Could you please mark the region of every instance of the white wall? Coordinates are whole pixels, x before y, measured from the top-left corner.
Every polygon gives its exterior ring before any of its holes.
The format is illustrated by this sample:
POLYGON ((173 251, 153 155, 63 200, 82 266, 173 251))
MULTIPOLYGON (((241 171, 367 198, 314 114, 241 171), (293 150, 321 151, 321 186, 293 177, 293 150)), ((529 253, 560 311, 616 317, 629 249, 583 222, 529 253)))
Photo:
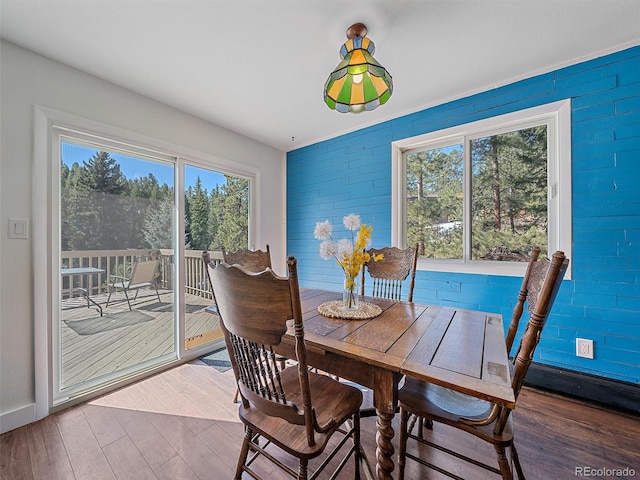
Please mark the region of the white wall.
MULTIPOLYGON (((32 219, 33 144, 34 140, 33 107, 37 105, 130 131, 202 153, 258 168, 261 219, 257 219, 256 246, 270 243, 273 259, 285 259, 285 153, 196 118, 160 103, 3 41, 0 45, 1 82, 0 87, 0 294, 0 431, 5 431, 35 420, 34 319, 34 293, 32 267, 32 240, 8 239, 9 218, 32 219)), ((273 268, 282 271, 277 261, 273 268)))

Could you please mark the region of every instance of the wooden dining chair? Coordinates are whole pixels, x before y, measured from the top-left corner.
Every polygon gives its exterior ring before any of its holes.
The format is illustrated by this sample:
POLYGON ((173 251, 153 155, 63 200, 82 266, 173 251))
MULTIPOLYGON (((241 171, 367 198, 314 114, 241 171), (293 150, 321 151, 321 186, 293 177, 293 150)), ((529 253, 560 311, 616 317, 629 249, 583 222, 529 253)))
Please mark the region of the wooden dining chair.
POLYGON ((240 249, 229 253, 223 245, 221 248, 223 261, 230 265, 237 264, 252 272, 260 272, 272 267, 269 244, 267 244, 265 251, 260 250, 240 249))
POLYGON ((281 278, 269 270, 258 273, 250 273, 236 265, 221 264, 209 272, 221 318, 221 324, 241 398, 238 415, 245 426, 245 433, 234 479, 239 480, 245 471, 256 480, 261 478, 252 464, 259 455, 266 458, 298 479, 316 478, 316 474, 325 468, 336 453, 347 450, 331 478, 335 478, 352 455, 355 459, 355 478, 360 478, 360 426, 358 413, 362 400, 362 393, 355 388, 338 382, 328 376, 311 372, 308 367, 296 261, 293 256, 287 259, 288 278, 281 278), (289 327, 293 331, 297 364, 282 369, 273 349, 283 341, 289 327), (331 443, 332 448, 310 475, 309 461, 323 454, 329 441, 335 435, 343 435, 342 441, 331 443), (297 472, 280 460, 274 446, 299 459, 297 472))
MULTIPOLYGON (((539 267, 535 267, 537 261, 541 252, 540 247, 533 247, 519 292, 515 306, 512 313, 512 318, 508 330, 505 342, 507 354, 510 355, 513 343, 518 330, 520 320, 524 310, 524 306, 528 296, 529 290, 529 284, 532 273, 534 269, 539 270, 544 270, 548 265, 548 263, 539 267)), ((417 430, 418 436, 422 438, 423 428, 432 428, 433 423, 429 420, 421 417, 417 419, 418 426, 417 430)), ((535 301, 533 298, 534 293, 532 290, 528 304, 534 305, 535 301)))
MULTIPOLYGON (((401 419, 399 441, 399 479, 403 480, 407 458, 454 478, 461 478, 432 463, 407 451, 407 440, 411 439, 498 474, 504 479, 513 479, 513 472, 505 451, 510 448, 512 461, 519 479, 525 479, 514 444, 513 419, 510 409, 470 396, 406 376, 405 383, 399 391, 399 400, 401 419), (433 425, 444 424, 466 432, 493 446, 497 454, 498 468, 469 457, 463 453, 429 441, 420 429, 418 436, 412 433, 412 422, 418 416, 430 421, 433 425)), ((539 252, 535 252, 529 265, 528 274, 523 290, 530 317, 513 361, 511 382, 516 402, 544 326, 569 262, 562 251, 554 252, 552 259, 536 259, 539 252)))
POLYGON ((370 296, 396 300, 401 300, 403 282, 411 274, 411 278, 407 295, 407 301, 412 302, 418 254, 418 244, 414 248, 400 249, 396 247, 385 247, 381 249, 376 249, 372 248, 366 251, 373 257, 382 254, 383 258, 377 261, 372 260, 366 263, 361 272, 361 295, 365 296, 365 267, 368 272, 369 276, 372 280, 372 286, 370 290, 370 296))
MULTIPOLYGON (((228 252, 224 246, 221 247, 223 262, 232 265, 238 265, 251 272, 257 273, 272 268, 269 244, 266 244, 265 251, 261 250, 239 249, 233 252, 228 252)), ((277 355, 277 359, 281 364, 281 368, 284 368, 287 358, 283 356, 277 355)), ((238 401, 238 391, 236 391, 233 399, 234 403, 238 401)))
MULTIPOLYGON (((383 258, 377 261, 371 260, 365 264, 372 282, 369 296, 394 300, 401 300, 403 282, 411 275, 407 296, 407 301, 412 303, 418 254, 418 244, 414 248, 400 249, 396 247, 386 247, 379 249, 372 248, 366 251, 372 257, 382 254, 383 258)), ((361 419, 378 415, 375 409, 368 400, 365 406, 361 408, 361 419)), ((361 296, 365 296, 365 268, 363 267, 361 273, 361 283, 360 292, 361 296)))

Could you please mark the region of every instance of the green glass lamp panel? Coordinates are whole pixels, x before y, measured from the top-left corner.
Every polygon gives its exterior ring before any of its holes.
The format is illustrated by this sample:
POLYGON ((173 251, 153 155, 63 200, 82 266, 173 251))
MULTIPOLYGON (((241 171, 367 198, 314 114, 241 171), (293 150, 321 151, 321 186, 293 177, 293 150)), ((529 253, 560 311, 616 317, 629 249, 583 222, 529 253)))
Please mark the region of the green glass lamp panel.
POLYGON ((336 108, 336 102, 330 97, 325 93, 325 102, 329 108, 334 109, 336 108))
POLYGON ((346 67, 339 70, 335 70, 330 76, 330 78, 333 82, 334 81, 348 74, 348 70, 346 67))
POLYGON ((369 75, 365 75, 363 78, 363 84, 364 96, 365 102, 368 102, 375 98, 377 98, 378 94, 376 89, 369 75))
POLYGON ((369 65, 369 72, 373 75, 378 77, 385 78, 385 77, 387 73, 385 69, 383 67, 374 65, 369 65))
POLYGON ((368 69, 366 64, 361 64, 359 65, 354 65, 347 68, 348 72, 349 73, 353 75, 363 74, 363 73, 367 72, 368 69))
POLYGON ((334 71, 337 71, 346 68, 349 64, 351 57, 351 53, 349 53, 343 60, 339 62, 339 64, 335 67, 334 71))
POLYGON ((381 105, 387 102, 391 95, 391 90, 387 90, 387 91, 383 93, 380 97, 380 103, 381 105))
POLYGON ((336 100, 339 103, 349 104, 351 95, 352 80, 351 78, 347 78, 336 100))

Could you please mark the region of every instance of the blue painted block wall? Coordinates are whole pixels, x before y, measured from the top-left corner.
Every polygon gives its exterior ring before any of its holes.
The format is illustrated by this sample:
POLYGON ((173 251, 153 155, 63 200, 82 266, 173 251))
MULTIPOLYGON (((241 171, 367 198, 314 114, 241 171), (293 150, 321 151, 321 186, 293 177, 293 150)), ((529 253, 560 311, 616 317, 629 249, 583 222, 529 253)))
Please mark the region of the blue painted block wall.
MULTIPOLYGON (((314 223, 328 219, 335 227, 336 237, 341 238, 348 234, 341 226, 342 216, 351 213, 360 213, 363 222, 374 225, 372 245, 377 248, 391 244, 391 142, 437 130, 568 98, 572 98, 572 158, 563 160, 572 162, 573 202, 573 278, 563 282, 536 353, 536 362, 640 385, 640 46, 628 49, 401 117, 290 152, 287 156, 287 252, 298 257, 301 286, 341 290, 342 274, 335 262, 321 260, 318 251, 319 241, 313 237, 314 223), (575 357, 575 337, 594 339, 594 360, 575 357)), ((501 313, 508 324, 521 278, 418 271, 413 301, 501 313)))

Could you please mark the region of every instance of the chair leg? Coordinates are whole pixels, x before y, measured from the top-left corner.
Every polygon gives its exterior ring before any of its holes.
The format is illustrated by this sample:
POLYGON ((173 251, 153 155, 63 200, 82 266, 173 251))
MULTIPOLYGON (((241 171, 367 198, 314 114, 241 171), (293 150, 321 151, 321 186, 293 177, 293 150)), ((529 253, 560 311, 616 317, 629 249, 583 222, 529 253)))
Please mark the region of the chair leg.
POLYGON ((515 444, 511 444, 512 460, 516 471, 517 473, 518 480, 525 480, 525 478, 519 459, 516 448, 515 449, 515 444))
POLYGON ((494 446, 497 454, 500 471, 502 476, 503 480, 513 480, 513 474, 510 467, 509 462, 506 455, 505 448, 501 446, 495 445, 494 446))
POLYGON ((308 460, 305 458, 301 458, 299 464, 298 480, 308 480, 308 460))
POLYGON ((237 386, 235 392, 233 399, 233 402, 234 404, 238 402, 239 392, 239 390, 237 386))
POLYGON ((125 296, 125 297, 127 301, 130 311, 132 311, 132 309, 129 298, 127 293, 127 289, 125 288, 123 289, 125 296))
POLYGON ((355 471, 355 480, 360 480, 360 465, 362 460, 361 457, 361 452, 360 429, 360 419, 359 414, 356 413, 353 417, 354 431, 352 440, 354 445, 355 471))
POLYGON ((283 370, 286 368, 286 363, 287 359, 283 357, 279 357, 278 360, 280 364, 280 369, 283 370))
POLYGON ((400 408, 401 419, 399 437, 398 465, 398 480, 404 480, 404 475, 406 459, 406 449, 408 433, 408 412, 404 409, 400 408))
POLYGON ((433 421, 420 416, 419 418, 418 416, 418 429, 417 433, 419 438, 424 438, 423 431, 424 427, 425 428, 430 430, 433 429, 433 421))
MULTIPOLYGON (((111 285, 109 287, 109 293, 107 301, 105 308, 108 307, 112 293, 117 290, 118 286, 117 288, 116 283, 114 280, 111 285)), ((124 283, 122 287, 126 295, 126 290, 124 287, 124 283)))
POLYGON ((252 432, 249 428, 245 427, 245 432, 240 454, 238 461, 235 475, 234 480, 241 480, 244 465, 245 465, 248 456, 250 445, 251 440, 253 436, 252 432))

